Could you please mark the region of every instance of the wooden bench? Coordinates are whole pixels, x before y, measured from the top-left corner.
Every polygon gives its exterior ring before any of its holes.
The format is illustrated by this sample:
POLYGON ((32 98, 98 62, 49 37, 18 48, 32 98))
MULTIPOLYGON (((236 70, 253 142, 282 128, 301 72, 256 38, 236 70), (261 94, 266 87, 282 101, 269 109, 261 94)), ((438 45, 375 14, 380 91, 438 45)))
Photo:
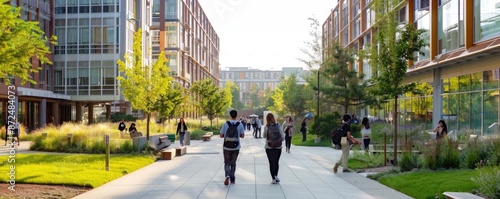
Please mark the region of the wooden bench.
POLYGON ((171 143, 168 137, 169 136, 161 136, 163 137, 159 137, 159 141, 157 145, 155 146, 157 150, 164 148, 165 148, 171 145, 171 143))
POLYGON ((205 141, 210 141, 212 136, 207 134, 206 134, 202 136, 202 140, 205 141))
POLYGON ((444 192, 443 195, 446 196, 447 199, 484 199, 484 198, 470 193, 464 192, 444 192))
POLYGON ((166 148, 161 151, 161 158, 164 160, 171 160, 175 157, 176 153, 176 149, 174 148, 166 148))
POLYGON ((175 148, 176 152, 176 156, 181 156, 185 154, 186 154, 187 150, 187 147, 183 146, 179 147, 177 147, 175 148))

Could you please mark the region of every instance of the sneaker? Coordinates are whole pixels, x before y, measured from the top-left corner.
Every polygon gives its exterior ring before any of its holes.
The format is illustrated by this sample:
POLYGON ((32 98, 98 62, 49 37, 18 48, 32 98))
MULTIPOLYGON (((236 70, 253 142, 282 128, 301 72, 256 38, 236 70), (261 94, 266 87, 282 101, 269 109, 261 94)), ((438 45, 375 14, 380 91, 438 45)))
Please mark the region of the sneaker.
POLYGON ((351 171, 347 169, 344 169, 343 172, 346 173, 350 173, 351 171))
POLYGON ((271 183, 273 184, 277 184, 278 183, 274 178, 271 183))
POLYGON ((276 177, 274 178, 276 182, 280 182, 280 178, 279 180, 278 176, 274 176, 276 177))
POLYGON ((229 185, 229 176, 226 176, 225 178, 224 185, 229 185))
POLYGON ((335 166, 333 168, 333 172, 336 173, 337 173, 339 165, 338 163, 335 163, 335 166))
POLYGON ((232 182, 231 180, 231 184, 235 184, 235 183, 234 179, 232 182))

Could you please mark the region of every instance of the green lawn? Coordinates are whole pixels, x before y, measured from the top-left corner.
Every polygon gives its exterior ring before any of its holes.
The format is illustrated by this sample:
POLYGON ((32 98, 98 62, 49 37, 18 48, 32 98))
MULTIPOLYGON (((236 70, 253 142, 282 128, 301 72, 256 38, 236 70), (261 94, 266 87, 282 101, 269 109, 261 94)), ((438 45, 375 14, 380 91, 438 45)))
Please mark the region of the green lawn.
POLYGON ((434 171, 426 171, 414 172, 397 175, 389 175, 380 179, 381 183, 417 199, 424 199, 431 198, 433 199, 437 193, 442 199, 442 193, 447 191, 458 192, 468 192, 470 193, 475 189, 480 187, 471 181, 471 178, 479 176, 479 170, 466 170, 456 170, 434 171))
MULTIPOLYGON (((112 155, 110 159, 110 171, 105 171, 105 155, 69 154, 20 154, 15 156, 15 164, 14 162, 16 177, 16 183, 50 184, 65 185, 72 185, 88 187, 97 187, 150 164, 156 160, 151 156, 133 155, 112 155)), ((10 171, 11 164, 7 162, 8 156, 0 156, 0 163, 3 162, 0 166, 0 181, 6 182, 9 175, 6 174, 10 171)))

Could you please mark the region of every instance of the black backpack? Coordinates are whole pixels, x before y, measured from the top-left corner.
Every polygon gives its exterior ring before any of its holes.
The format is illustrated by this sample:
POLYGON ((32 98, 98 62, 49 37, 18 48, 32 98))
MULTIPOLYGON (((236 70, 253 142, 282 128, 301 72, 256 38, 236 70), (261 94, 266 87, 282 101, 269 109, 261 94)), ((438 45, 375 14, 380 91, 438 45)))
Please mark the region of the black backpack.
POLYGON ((280 126, 277 123, 266 126, 268 127, 267 139, 268 141, 268 146, 272 148, 277 148, 282 146, 282 141, 283 141, 280 130, 280 126))
POLYGON ((347 132, 344 132, 344 126, 347 124, 343 123, 342 123, 333 131, 331 135, 332 143, 340 146, 341 138, 347 136, 347 132))
POLYGON ((229 121, 227 121, 228 127, 228 128, 226 131, 224 139, 224 142, 223 146, 227 148, 234 148, 238 147, 239 143, 238 138, 239 134, 238 131, 238 127, 240 124, 240 122, 237 122, 233 124, 229 121))

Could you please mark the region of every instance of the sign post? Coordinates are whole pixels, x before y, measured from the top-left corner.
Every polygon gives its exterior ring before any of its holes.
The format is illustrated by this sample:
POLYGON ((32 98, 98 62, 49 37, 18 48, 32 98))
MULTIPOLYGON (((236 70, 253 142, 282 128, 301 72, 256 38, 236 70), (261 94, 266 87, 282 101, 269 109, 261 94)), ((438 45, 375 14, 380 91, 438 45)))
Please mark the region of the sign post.
POLYGON ((106 171, 109 171, 109 167, 110 151, 110 137, 107 133, 105 136, 104 134, 104 139, 106 154, 106 171))

